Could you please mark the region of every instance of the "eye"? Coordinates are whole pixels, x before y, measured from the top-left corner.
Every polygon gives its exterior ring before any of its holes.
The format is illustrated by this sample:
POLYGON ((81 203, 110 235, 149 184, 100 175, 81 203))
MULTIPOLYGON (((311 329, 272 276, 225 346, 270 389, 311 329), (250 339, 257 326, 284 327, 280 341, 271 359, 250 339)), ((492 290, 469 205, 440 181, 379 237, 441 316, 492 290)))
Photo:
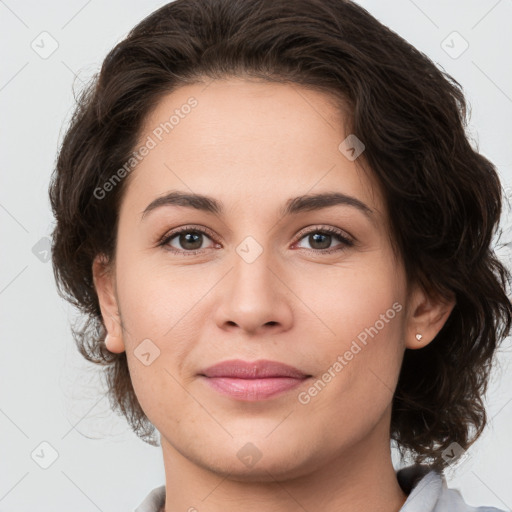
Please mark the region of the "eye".
POLYGON ((310 252, 319 253, 329 253, 341 251, 354 245, 354 242, 342 231, 338 229, 330 227, 325 228, 316 228, 300 235, 299 241, 305 239, 310 244, 310 248, 304 248, 310 252), (338 246, 330 247, 331 243, 335 238, 341 242, 338 246))
POLYGON ((171 252, 180 253, 185 253, 188 255, 193 255, 201 252, 205 248, 203 247, 204 237, 209 238, 210 232, 202 228, 193 227, 187 226, 189 227, 183 227, 165 235, 158 245, 168 248, 171 252))

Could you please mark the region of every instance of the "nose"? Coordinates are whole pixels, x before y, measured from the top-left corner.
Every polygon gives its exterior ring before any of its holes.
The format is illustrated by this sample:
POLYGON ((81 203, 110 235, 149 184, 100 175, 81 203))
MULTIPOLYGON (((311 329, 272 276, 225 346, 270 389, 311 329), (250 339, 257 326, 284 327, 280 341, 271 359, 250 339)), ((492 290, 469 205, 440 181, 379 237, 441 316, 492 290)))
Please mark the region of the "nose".
POLYGON ((235 253, 233 259, 233 267, 224 280, 224 285, 218 289, 218 307, 215 313, 215 320, 219 328, 226 330, 240 330, 251 335, 264 334, 276 334, 290 329, 293 321, 293 310, 290 303, 294 298, 287 275, 268 251, 264 251, 253 261, 247 260, 235 253))

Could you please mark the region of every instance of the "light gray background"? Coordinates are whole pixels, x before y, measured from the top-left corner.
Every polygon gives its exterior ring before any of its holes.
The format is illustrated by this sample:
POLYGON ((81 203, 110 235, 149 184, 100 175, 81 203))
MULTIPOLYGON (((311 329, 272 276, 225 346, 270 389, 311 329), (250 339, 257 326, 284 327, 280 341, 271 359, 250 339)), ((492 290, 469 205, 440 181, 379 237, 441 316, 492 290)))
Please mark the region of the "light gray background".
MULTIPOLYGON (((44 263, 44 238, 50 234, 53 224, 46 192, 57 151, 73 108, 73 82, 77 90, 99 69, 106 52, 124 37, 130 28, 165 2, 153 0, 143 2, 83 0, 35 2, 0 1, 0 29, 2 60, 0 83, 0 100, 2 125, 1 150, 0 223, 3 261, 0 270, 1 341, 0 429, 0 511, 132 511, 152 488, 165 483, 160 449, 145 444, 129 431, 124 420, 111 414, 95 369, 85 364, 76 351, 68 325, 76 314, 56 293, 50 261, 44 263), (30 47, 45 30, 58 42, 58 49, 45 60, 30 47), (50 443, 59 456, 47 470, 38 465, 51 462, 51 451, 42 442, 50 443)), ((371 13, 429 56, 462 84, 473 110, 469 132, 480 150, 497 165, 505 187, 512 181, 512 74, 510 53, 512 49, 512 0, 431 1, 424 0, 360 1, 371 13), (470 45, 457 59, 463 41, 452 34, 456 30, 470 45)), ((509 459, 512 455, 512 381, 510 338, 499 353, 500 366, 494 373, 486 407, 492 421, 483 437, 472 447, 456 478, 449 477, 448 485, 459 489, 470 505, 487 504, 510 510, 512 506, 509 459)), ((499 253, 509 262, 510 255, 506 250, 499 253)))

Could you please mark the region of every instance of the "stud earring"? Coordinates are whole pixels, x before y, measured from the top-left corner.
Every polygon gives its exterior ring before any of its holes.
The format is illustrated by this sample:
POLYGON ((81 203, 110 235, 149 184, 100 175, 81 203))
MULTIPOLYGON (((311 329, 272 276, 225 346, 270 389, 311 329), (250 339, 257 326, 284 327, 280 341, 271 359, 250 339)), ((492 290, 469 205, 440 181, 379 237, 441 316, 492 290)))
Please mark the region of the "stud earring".
POLYGON ((109 336, 108 333, 105 337, 105 338, 104 342, 107 349, 110 350, 108 345, 109 343, 109 336))
POLYGON ((416 334, 416 339, 419 341, 421 341, 422 337, 423 336, 419 333, 416 334))

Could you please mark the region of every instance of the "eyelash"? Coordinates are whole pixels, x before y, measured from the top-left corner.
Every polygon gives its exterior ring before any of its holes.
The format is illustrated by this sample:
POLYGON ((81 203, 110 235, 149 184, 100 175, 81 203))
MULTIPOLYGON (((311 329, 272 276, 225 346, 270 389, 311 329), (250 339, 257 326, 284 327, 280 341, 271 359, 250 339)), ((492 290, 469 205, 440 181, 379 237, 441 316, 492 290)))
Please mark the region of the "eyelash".
MULTIPOLYGON (((355 243, 346 236, 344 232, 338 229, 330 227, 316 227, 305 232, 300 232, 294 244, 311 234, 334 235, 342 242, 342 247, 338 246, 327 249, 302 249, 310 253, 321 254, 329 254, 341 251, 346 250, 346 247, 352 247, 355 243)), ((178 254, 185 254, 188 256, 199 254, 206 249, 186 250, 179 250, 169 246, 166 247, 169 242, 178 235, 185 233, 189 233, 202 234, 207 236, 215 242, 213 232, 204 228, 199 228, 195 226, 185 226, 164 235, 157 244, 160 247, 164 247, 171 252, 178 254)))

